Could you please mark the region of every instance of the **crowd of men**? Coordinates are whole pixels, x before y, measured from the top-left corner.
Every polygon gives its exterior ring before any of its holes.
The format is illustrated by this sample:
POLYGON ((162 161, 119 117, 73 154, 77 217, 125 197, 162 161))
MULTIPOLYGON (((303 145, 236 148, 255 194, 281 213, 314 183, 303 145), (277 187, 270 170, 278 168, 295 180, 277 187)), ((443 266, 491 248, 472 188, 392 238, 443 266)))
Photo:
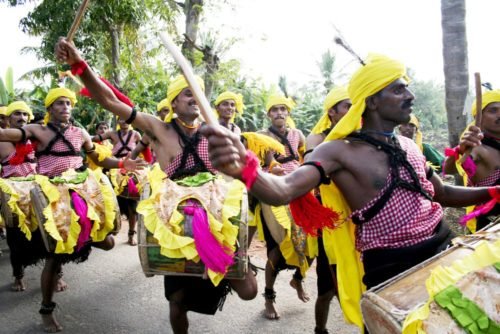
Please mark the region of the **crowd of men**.
MULTIPOLYGON (((311 299, 302 285, 310 266, 316 258, 317 286, 314 333, 328 333, 327 324, 330 302, 337 295, 346 320, 364 329, 359 303, 362 293, 446 249, 454 235, 443 219, 443 206, 460 207, 479 205, 497 195, 500 165, 500 91, 484 91, 482 109, 483 121, 480 127, 473 125, 465 129, 459 145, 446 153, 446 159, 431 146, 423 142, 418 121, 411 111, 414 99, 404 65, 386 56, 370 56, 351 77, 348 87, 334 87, 325 97, 322 116, 306 138, 301 130, 295 128, 292 118, 295 101, 285 96, 271 96, 264 107, 270 126, 257 132, 266 153, 253 152, 249 137, 234 123, 245 107, 241 95, 228 91, 219 95, 213 102, 220 126, 203 124, 194 94, 183 76, 176 77, 169 85, 166 98, 158 103, 156 116, 140 112, 120 94, 99 79, 72 44, 61 38, 56 47, 56 58, 71 66, 73 73, 79 76, 95 101, 119 118, 119 128, 110 131, 109 124, 98 122, 94 137, 72 123, 71 111, 77 101, 75 93, 65 88, 52 88, 45 100, 47 115, 45 124, 31 124, 34 114, 25 102, 17 101, 0 108, 0 141, 1 177, 28 180, 33 175, 43 175, 52 182, 69 171, 99 181, 108 172, 116 190, 126 188, 129 194, 117 193, 120 211, 129 221, 128 244, 136 245, 137 216, 149 209, 138 203, 136 170, 156 163, 166 178, 174 182, 190 180, 187 188, 197 188, 200 177, 214 179, 220 172, 245 184, 253 217, 248 223, 250 244, 256 231, 267 247, 264 295, 264 316, 272 321, 281 318, 276 303, 275 283, 281 269, 295 270, 290 284, 302 302, 311 299), (321 225, 307 220, 308 212, 297 215, 294 211, 304 201, 333 218, 321 225), (444 184, 440 176, 441 170, 446 173, 461 173, 466 181, 464 187, 444 184), (86 156, 94 163, 91 174, 86 170, 86 156), (463 154, 474 169, 462 168, 463 154)), ((65 290, 66 283, 61 279, 63 263, 85 261, 92 246, 108 250, 114 247, 112 225, 83 222, 94 208, 89 202, 76 227, 69 222, 68 234, 75 233, 73 244, 61 237, 54 252, 45 250, 39 229, 51 227, 28 225, 20 216, 18 226, 6 228, 14 279, 12 291, 25 291, 24 268, 43 259, 41 315, 46 332, 61 332, 62 327, 54 316, 54 291, 65 290)), ((256 297, 258 289, 251 263, 241 279, 224 278, 197 244, 196 252, 207 267, 207 273, 201 277, 164 276, 165 295, 169 303, 170 323, 174 333, 188 333, 188 311, 214 315, 229 291, 234 290, 241 299, 250 300, 256 297)), ((485 227, 496 208, 477 217, 470 231, 485 227)), ((70 185, 67 192, 75 212, 82 196, 77 188, 70 185)), ((147 221, 147 228, 156 236, 171 233, 147 221)), ((176 235, 169 239, 158 237, 162 246, 171 253, 176 235)), ((35 176, 36 181, 51 200, 48 182, 35 176)), ((222 228, 216 240, 229 240, 228 231, 222 228)), ((178 248, 187 257, 185 245, 178 248)), ((210 215, 209 205, 200 201, 210 215)))

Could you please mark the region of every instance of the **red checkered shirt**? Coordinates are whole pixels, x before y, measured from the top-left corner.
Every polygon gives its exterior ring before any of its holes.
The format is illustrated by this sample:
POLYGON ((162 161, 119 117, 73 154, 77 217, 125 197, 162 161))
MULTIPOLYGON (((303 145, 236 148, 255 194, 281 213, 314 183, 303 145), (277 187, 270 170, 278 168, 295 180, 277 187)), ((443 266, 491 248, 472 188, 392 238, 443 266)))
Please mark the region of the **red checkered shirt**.
MULTIPOLYGON (((137 145, 134 135, 135 130, 130 130, 127 134, 121 137, 122 140, 124 141, 125 145, 119 140, 113 147, 112 152, 114 156, 121 157, 125 156, 130 152, 134 150, 137 145), (129 142, 126 142, 127 139, 129 135, 130 132, 130 136, 129 142), (122 147, 126 147, 129 149, 122 149, 122 147), (121 150, 120 154, 117 156, 117 153, 121 150)), ((120 131, 117 131, 117 135, 120 140, 120 138, 120 131)))
MULTIPOLYGON (((8 162, 16 155, 16 151, 14 151, 6 157, 2 162, 1 176, 2 178, 17 177, 25 177, 36 173, 36 166, 37 166, 36 162, 24 162, 18 165, 12 165, 8 162)), ((35 159, 35 155, 33 151, 26 155, 26 158, 32 161, 36 160, 35 159)), ((25 144, 32 144, 28 139, 25 144)))
POLYGON ((469 185, 475 187, 487 187, 496 185, 498 180, 500 179, 500 169, 497 169, 488 176, 480 180, 476 183, 474 184, 469 178, 469 185))
MULTIPOLYGON (((377 248, 397 248, 409 246, 419 243, 431 237, 436 227, 443 215, 443 209, 439 203, 430 201, 421 194, 397 187, 384 207, 369 221, 356 226, 356 247, 360 252, 377 248)), ((407 158, 417 174, 422 187, 430 196, 434 196, 434 189, 432 184, 426 177, 426 160, 417 146, 412 140, 401 136, 397 136, 401 146, 407 154, 407 158)), ((352 212, 351 216, 360 216, 380 198, 389 186, 391 179, 391 174, 389 173, 386 185, 375 198, 366 204, 364 208, 352 212)), ((411 182, 410 174, 402 168, 401 178, 411 182)))
MULTIPOLYGON (((217 171, 211 164, 208 153, 208 142, 205 137, 201 137, 196 150, 199 156, 206 166, 208 171, 216 175, 217 171)), ((183 154, 181 151, 168 166, 163 171, 169 176, 174 175, 175 171, 180 167, 181 161, 183 154)), ((183 168, 191 168, 195 166, 194 157, 191 155, 189 155, 183 168)))
MULTIPOLYGON (((38 173, 50 177, 60 176, 64 172, 71 168, 78 169, 83 165, 83 159, 81 155, 77 156, 55 156, 48 154, 50 155, 42 155, 38 157, 38 173)), ((70 125, 68 129, 64 133, 64 137, 70 142, 77 152, 80 152, 83 145, 83 134, 80 128, 70 125)), ((61 152, 69 151, 67 145, 59 138, 52 147, 52 151, 61 152)))
MULTIPOLYGON (((299 130, 295 129, 288 129, 287 138, 294 152, 290 152, 288 145, 284 145, 285 149, 285 157, 292 156, 294 153, 298 158, 298 150, 300 143, 301 136, 299 130)), ((292 160, 281 164, 281 166, 284 170, 285 174, 288 174, 292 172, 297 169, 300 165, 299 161, 295 160, 292 160)), ((268 168, 265 168, 264 171, 269 172, 268 168)), ((284 157, 281 154, 280 157, 284 157)))

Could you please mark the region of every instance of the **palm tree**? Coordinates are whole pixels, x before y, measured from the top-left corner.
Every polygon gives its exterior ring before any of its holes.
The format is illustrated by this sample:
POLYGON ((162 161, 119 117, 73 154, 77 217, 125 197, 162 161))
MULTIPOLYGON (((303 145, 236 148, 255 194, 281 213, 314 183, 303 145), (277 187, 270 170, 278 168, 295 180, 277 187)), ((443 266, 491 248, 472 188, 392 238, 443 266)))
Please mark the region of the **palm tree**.
POLYGON ((465 17, 466 13, 465 0, 441 0, 442 29, 443 35, 443 58, 445 81, 445 95, 448 125, 448 132, 449 142, 451 146, 457 145, 459 141, 459 137, 466 125, 466 116, 463 115, 464 106, 469 87, 468 60, 468 55, 465 17))

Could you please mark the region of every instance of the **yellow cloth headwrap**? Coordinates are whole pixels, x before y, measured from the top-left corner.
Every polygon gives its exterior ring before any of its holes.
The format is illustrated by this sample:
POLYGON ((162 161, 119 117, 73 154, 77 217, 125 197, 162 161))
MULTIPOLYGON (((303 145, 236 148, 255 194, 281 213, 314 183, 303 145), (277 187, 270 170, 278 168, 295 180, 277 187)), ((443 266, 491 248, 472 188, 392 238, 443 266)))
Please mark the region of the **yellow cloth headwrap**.
POLYGON ((296 104, 293 100, 293 99, 278 95, 274 95, 270 97, 269 97, 268 101, 266 105, 266 111, 268 112, 273 106, 278 105, 285 105, 290 113, 292 109, 296 106, 296 104))
POLYGON ((6 115, 7 109, 7 107, 5 106, 1 106, 0 109, 0 115, 8 116, 6 115))
POLYGON ((171 107, 169 103, 167 98, 166 98, 162 100, 157 104, 157 112, 158 112, 164 108, 169 108, 167 109, 171 110, 171 107))
POLYGON ((328 114, 328 110, 329 110, 338 103, 349 98, 346 86, 339 86, 331 89, 325 99, 323 106, 323 114, 314 127, 311 132, 313 134, 319 134, 326 130, 330 128, 332 124, 330 118, 328 114))
MULTIPOLYGON (((179 74, 169 85, 167 91, 167 102, 170 107, 172 102, 181 92, 181 91, 189 86, 184 76, 179 74)), ((165 118, 165 122, 169 122, 172 120, 174 112, 171 107, 169 112, 165 118)), ((204 91, 204 83, 202 78, 196 75, 196 80, 204 91)))
POLYGON ((65 97, 69 99, 71 103, 72 107, 74 107, 74 106, 77 102, 76 96, 74 92, 66 88, 62 87, 61 87, 50 89, 45 99, 44 104, 46 108, 47 108, 54 103, 57 99, 61 97, 65 97))
POLYGON ((35 118, 30 107, 23 101, 15 101, 8 105, 5 115, 9 116, 14 112, 18 110, 24 111, 25 112, 29 114, 28 118, 28 122, 35 118))
MULTIPOLYGON (((494 90, 490 91, 487 91, 482 94, 482 110, 489 104, 495 102, 500 102, 500 90, 494 90)), ((476 99, 475 99, 472 105, 472 114, 475 118, 477 112, 476 103, 476 99)))
POLYGON ((410 118, 411 116, 409 124, 411 124, 415 125, 416 129, 416 133, 415 142, 422 152, 423 152, 422 136, 422 132, 420 130, 419 126, 419 122, 416 116, 412 114, 411 113, 410 118))
POLYGON ((366 65, 357 70, 353 75, 350 81, 348 89, 349 96, 353 104, 346 115, 337 124, 324 141, 333 140, 343 138, 360 128, 362 115, 364 113, 366 105, 366 98, 370 97, 384 88, 397 79, 403 78, 409 82, 404 64, 398 61, 382 55, 376 54, 370 54, 366 61, 366 65))
POLYGON ((214 105, 217 106, 222 102, 226 100, 235 100, 236 110, 239 114, 242 114, 245 107, 243 101, 243 97, 241 94, 237 94, 229 91, 226 91, 222 93, 216 98, 214 105))

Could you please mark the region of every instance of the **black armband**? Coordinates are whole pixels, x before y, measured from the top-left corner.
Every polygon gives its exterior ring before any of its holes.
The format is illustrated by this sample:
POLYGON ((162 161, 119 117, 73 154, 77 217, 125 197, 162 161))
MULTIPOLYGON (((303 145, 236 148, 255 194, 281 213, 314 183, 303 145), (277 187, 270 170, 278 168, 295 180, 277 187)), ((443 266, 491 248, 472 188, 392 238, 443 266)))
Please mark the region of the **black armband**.
POLYGON ((137 111, 135 107, 133 107, 132 110, 132 112, 128 119, 125 121, 127 124, 131 124, 135 119, 137 115, 137 111))
POLYGON ((100 134, 96 135, 98 136, 100 142, 104 141, 103 140, 102 135, 100 134))
POLYGON ((95 144, 90 148, 91 149, 85 151, 86 154, 90 154, 94 152, 95 152, 96 149, 95 144))
POLYGON ((430 180, 434 173, 434 169, 433 168, 429 166, 429 168, 427 172, 426 173, 426 179, 429 180, 430 180))
POLYGON ((139 140, 139 143, 143 145, 144 147, 148 147, 148 144, 143 142, 142 140, 143 139, 139 140))
POLYGON ((323 168, 319 162, 315 161, 309 161, 304 163, 303 162, 302 166, 308 165, 312 166, 316 168, 320 174, 320 181, 318 184, 318 186, 322 184, 328 184, 330 183, 330 179, 326 176, 326 174, 323 168))
POLYGON ((19 128, 19 131, 21 131, 21 138, 20 142, 23 143, 26 141, 26 132, 23 128, 19 128))
POLYGON ((314 149, 315 148, 307 150, 303 153, 303 157, 304 157, 308 154, 312 152, 314 149))

